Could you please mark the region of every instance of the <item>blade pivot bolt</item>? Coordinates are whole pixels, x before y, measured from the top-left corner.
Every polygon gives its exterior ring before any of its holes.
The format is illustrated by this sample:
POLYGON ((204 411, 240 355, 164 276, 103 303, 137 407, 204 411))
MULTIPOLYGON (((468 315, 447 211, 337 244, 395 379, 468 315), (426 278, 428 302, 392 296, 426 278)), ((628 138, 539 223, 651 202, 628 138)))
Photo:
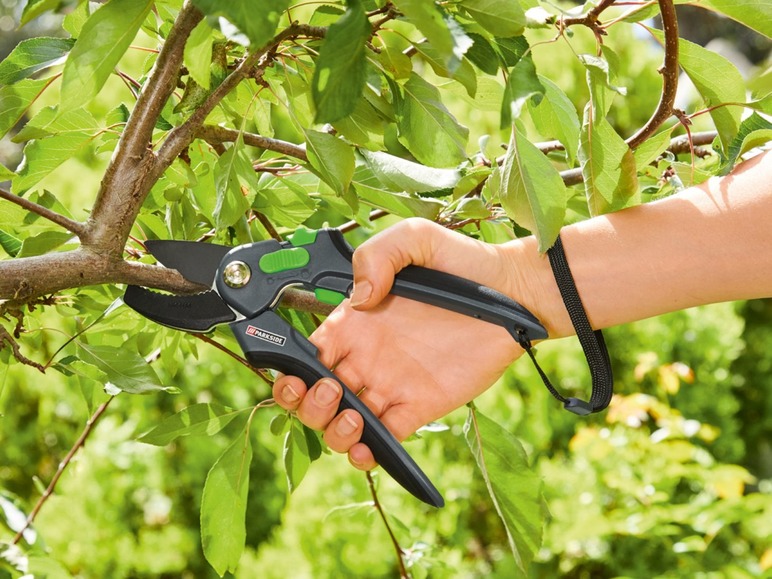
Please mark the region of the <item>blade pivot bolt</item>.
POLYGON ((225 266, 223 273, 223 277, 226 284, 233 288, 240 288, 246 286, 251 277, 251 269, 247 264, 241 261, 234 261, 225 266))

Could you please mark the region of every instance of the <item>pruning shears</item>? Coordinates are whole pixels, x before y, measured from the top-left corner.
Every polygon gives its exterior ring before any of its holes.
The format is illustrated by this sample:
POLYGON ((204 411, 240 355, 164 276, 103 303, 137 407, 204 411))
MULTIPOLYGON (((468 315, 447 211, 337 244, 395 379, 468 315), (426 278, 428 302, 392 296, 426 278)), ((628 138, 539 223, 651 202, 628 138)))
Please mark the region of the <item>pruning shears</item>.
MULTIPOLYGON (((163 266, 177 269, 186 279, 212 288, 204 293, 183 296, 157 293, 138 286, 128 286, 123 302, 144 316, 162 325, 191 332, 207 332, 221 324, 228 324, 250 364, 257 368, 269 368, 299 377, 311 385, 323 377, 333 378, 342 385, 343 395, 338 410, 353 409, 362 415, 365 423, 361 441, 369 447, 378 463, 403 487, 419 499, 437 508, 444 505, 442 496, 426 475, 378 418, 347 386, 319 361, 317 347, 275 312, 284 289, 296 285, 314 292, 320 301, 337 305, 349 296, 353 287, 352 248, 337 229, 311 230, 300 228, 282 242, 272 239, 234 247, 191 241, 149 240, 145 247, 163 266)), ((546 330, 532 313, 508 297, 490 288, 457 276, 417 266, 408 266, 396 275, 391 293, 463 314, 504 327, 520 345, 548 337, 546 330)))

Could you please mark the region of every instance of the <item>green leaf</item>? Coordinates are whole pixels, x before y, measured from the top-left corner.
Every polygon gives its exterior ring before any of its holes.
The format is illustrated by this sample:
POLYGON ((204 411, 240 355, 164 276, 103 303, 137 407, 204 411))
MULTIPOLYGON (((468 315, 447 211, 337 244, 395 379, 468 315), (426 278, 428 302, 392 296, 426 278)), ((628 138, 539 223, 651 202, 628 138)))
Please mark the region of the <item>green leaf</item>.
POLYGON ((360 1, 348 2, 348 7, 343 16, 329 27, 317 60, 312 82, 312 94, 316 110, 315 120, 320 123, 333 122, 351 113, 361 96, 365 83, 366 61, 366 43, 370 36, 372 29, 360 1))
POLYGON ((767 37, 768 38, 772 37, 772 3, 768 0, 743 1, 731 0, 701 0, 700 6, 714 10, 723 14, 737 21, 767 37))
POLYGON ((342 140, 330 134, 311 130, 305 130, 306 148, 309 162, 315 173, 333 189, 338 196, 342 197, 346 195, 354 173, 355 163, 354 149, 342 140))
POLYGON ((0 229, 0 245, 7 254, 11 257, 16 257, 20 249, 22 244, 21 240, 6 232, 0 229))
POLYGON ((772 140, 772 123, 764 117, 755 112, 751 116, 747 118, 742 122, 737 135, 728 148, 727 160, 722 165, 720 174, 725 175, 729 173, 734 166, 738 158, 750 149, 764 145, 772 140))
POLYGON ((399 140, 421 163, 435 167, 449 167, 458 165, 466 156, 465 148, 468 137, 468 129, 458 123, 441 101, 439 91, 432 85, 413 72, 409 80, 405 83, 400 94, 395 96, 399 133, 399 140))
POLYGON ((424 193, 453 188, 457 185, 462 176, 460 171, 456 169, 443 169, 428 167, 384 152, 359 149, 360 153, 375 176, 386 186, 395 191, 403 191, 409 193, 424 193))
POLYGON ((472 98, 475 96, 477 87, 477 75, 471 63, 467 58, 463 58, 460 63, 451 70, 447 66, 445 62, 431 44, 425 43, 416 43, 415 48, 424 60, 430 64, 435 73, 439 76, 453 79, 460 83, 466 90, 468 95, 472 98))
POLYGON ((204 18, 192 31, 186 42, 183 55, 183 62, 191 78, 201 87, 208 90, 210 87, 210 69, 212 61, 213 32, 207 21, 204 18))
POLYGON ((0 139, 23 118, 30 106, 43 92, 51 83, 53 79, 42 79, 38 80, 30 79, 26 79, 15 83, 17 84, 0 87, 0 139))
POLYGON ((35 139, 41 139, 58 134, 67 133, 78 134, 88 130, 92 133, 96 133, 99 129, 98 123, 92 114, 85 109, 81 108, 59 114, 56 107, 44 107, 12 138, 13 142, 22 142, 35 139))
POLYGON ((162 420, 156 427, 138 438, 139 442, 160 446, 164 446, 183 436, 199 436, 203 435, 210 436, 219 432, 229 424, 235 418, 252 409, 235 410, 215 403, 198 403, 185 408, 179 412, 162 420))
POLYGON ((525 13, 519 3, 514 0, 462 0, 460 6, 484 29, 494 35, 502 37, 510 37, 522 34, 526 23, 525 13))
POLYGON ((260 47, 267 43, 275 33, 280 17, 289 5, 289 0, 272 0, 268 2, 261 2, 257 3, 251 0, 230 0, 226 2, 219 0, 194 0, 194 4, 206 14, 210 16, 217 16, 225 18, 242 32, 249 40, 254 47, 260 47))
POLYGON ((12 182, 14 191, 19 194, 28 190, 66 161, 75 156, 92 141, 94 135, 91 131, 81 130, 79 131, 65 132, 43 139, 32 140, 24 147, 24 158, 17 170, 17 175, 12 182))
POLYGON ((58 231, 44 231, 34 236, 28 237, 23 240, 20 248, 17 257, 31 257, 45 254, 61 246, 73 238, 73 234, 68 232, 58 231))
MULTIPOLYGON (((718 132, 725 155, 730 144, 738 133, 743 109, 739 106, 718 106, 727 103, 742 103, 746 100, 745 83, 740 73, 732 63, 722 56, 681 38, 679 44, 679 63, 691 80, 702 97, 707 108, 712 108, 710 114, 718 132)), ((663 43, 663 36, 660 31, 651 31, 663 43)))
POLYGON ((511 126, 513 121, 519 118, 523 107, 529 99, 535 104, 540 103, 546 90, 539 79, 533 61, 530 57, 524 57, 511 69, 508 76, 502 105, 501 120, 501 129, 511 126))
POLYGON ((425 0, 395 0, 394 4, 407 20, 422 32, 428 41, 439 53, 449 70, 453 71, 460 63, 463 56, 472 44, 472 40, 466 34, 462 28, 452 19, 446 16, 434 2, 425 0))
POLYGON ((354 180, 352 184, 361 200, 368 205, 402 217, 422 217, 426 219, 435 219, 445 207, 444 203, 438 199, 425 198, 398 191, 393 191, 382 183, 369 167, 365 164, 360 164, 354 174, 354 180))
POLYGON ((546 156, 521 133, 514 125, 508 147, 501 169, 500 180, 501 185, 499 195, 502 205, 511 219, 534 234, 538 239, 540 251, 545 251, 552 246, 563 224, 568 196, 566 188, 559 173, 546 156))
POLYGON ((248 422, 244 429, 228 447, 209 471, 204 486, 201 505, 201 535, 203 551, 207 560, 221 577, 227 572, 235 572, 244 549, 246 541, 246 528, 245 521, 252 453, 248 422))
POLYGON ((71 51, 64 68, 62 84, 60 112, 80 107, 91 100, 98 93, 134 38, 153 5, 153 0, 110 0, 89 17, 71 51))
POLYGON ((72 47, 75 41, 71 39, 42 37, 38 37, 21 41, 0 64, 0 85, 8 85, 13 84, 53 65, 57 64, 65 57, 72 47))
POLYGON ((544 96, 537 106, 530 106, 531 117, 538 131, 545 137, 559 140, 565 148, 569 165, 573 165, 577 153, 579 141, 581 124, 576 110, 572 102, 564 92, 553 82, 546 77, 538 76, 539 80, 544 90, 544 96))
POLYGON ((615 211, 641 202, 638 187, 635 156, 622 138, 605 118, 594 119, 592 104, 587 104, 585 112, 578 155, 584 179, 585 191, 590 212, 593 216, 615 211))
POLYGON ((527 53, 529 46, 527 39, 523 36, 515 36, 517 37, 507 38, 495 37, 493 46, 500 58, 504 67, 514 67, 522 57, 527 53))
POLYGON ((469 37, 473 40, 473 45, 467 50, 466 55, 467 59, 484 72, 490 75, 496 75, 499 67, 499 58, 491 43, 483 35, 475 33, 469 33, 469 37))
POLYGON ((60 4, 62 0, 28 0, 23 10, 20 25, 23 26, 35 18, 41 15, 47 11, 56 9, 60 4))
MULTIPOLYGON (((591 101, 594 108, 593 116, 597 119, 606 116, 610 109, 615 94, 626 95, 626 88, 615 86, 612 82, 612 72, 609 60, 597 56, 584 54, 578 57, 587 70, 587 83, 589 87, 591 96, 591 101)), ((612 58, 616 56, 610 51, 604 51, 605 54, 613 55, 612 58)))
POLYGON ((252 207, 264 215, 273 223, 279 226, 292 229, 296 228, 313 215, 317 207, 317 201, 309 196, 308 192, 298 185, 290 178, 279 178, 274 175, 262 174, 259 180, 259 190, 252 207))
POLYGON ((15 175, 15 173, 9 169, 4 165, 0 164, 0 182, 11 180, 15 175))
POLYGON ((132 394, 142 394, 161 390, 168 391, 173 391, 173 389, 160 385, 160 380, 151 366, 147 363, 143 357, 126 347, 101 346, 79 343, 77 349, 79 357, 84 361, 102 370, 111 384, 120 391, 132 394))
POLYGON ((541 545, 544 520, 544 510, 541 479, 530 467, 525 451, 519 441, 507 431, 472 407, 463 431, 467 442, 481 472, 492 501, 503 524, 512 553, 521 576, 526 578, 530 564, 541 545))
POLYGON ((671 135, 676 125, 673 126, 658 133, 649 138, 636 148, 634 152, 637 171, 641 171, 648 165, 653 162, 667 149, 670 144, 671 139, 671 135))
POLYGON ((298 420, 293 418, 291 422, 290 428, 285 438, 283 458, 286 472, 287 480, 290 492, 294 492, 306 474, 312 460, 308 444, 308 440, 302 424, 298 420))
POLYGON ((258 187, 258 182, 251 163, 245 154, 242 138, 240 134, 238 138, 217 161, 215 168, 215 178, 216 202, 213 214, 216 227, 219 231, 232 225, 242 218, 251 205, 258 187))

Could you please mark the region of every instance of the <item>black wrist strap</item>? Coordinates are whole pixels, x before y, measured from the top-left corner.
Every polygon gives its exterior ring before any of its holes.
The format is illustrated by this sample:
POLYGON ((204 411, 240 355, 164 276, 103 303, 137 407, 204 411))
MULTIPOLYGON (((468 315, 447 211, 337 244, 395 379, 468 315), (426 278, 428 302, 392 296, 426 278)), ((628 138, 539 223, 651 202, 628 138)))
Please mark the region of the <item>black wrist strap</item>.
POLYGON ((562 396, 551 383, 537 362, 530 343, 521 344, 529 355, 547 388, 554 397, 563 403, 566 409, 576 414, 583 415, 601 411, 607 407, 613 394, 613 376, 608 351, 601 331, 592 329, 580 298, 564 252, 559 235, 556 242, 547 252, 551 267, 561 295, 588 363, 591 375, 592 385, 591 397, 589 402, 576 398, 562 396))

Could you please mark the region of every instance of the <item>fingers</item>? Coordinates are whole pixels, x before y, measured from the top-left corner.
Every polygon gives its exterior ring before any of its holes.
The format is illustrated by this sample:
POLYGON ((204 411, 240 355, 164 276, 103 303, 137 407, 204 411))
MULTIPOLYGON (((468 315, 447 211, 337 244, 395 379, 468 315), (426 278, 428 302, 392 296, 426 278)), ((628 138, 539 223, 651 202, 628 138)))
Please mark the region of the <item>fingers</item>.
POLYGON ((358 247, 353 256, 354 286, 351 298, 351 304, 355 309, 366 310, 376 306, 389 293, 396 273, 408 265, 429 265, 435 240, 441 227, 425 219, 413 218, 403 221, 381 232, 358 247))
MULTIPOLYGON (((274 397, 278 404, 288 410, 295 410, 299 419, 310 428, 324 431, 324 440, 333 451, 345 453, 360 441, 363 429, 363 419, 358 412, 348 409, 337 414, 343 391, 338 383, 330 379, 322 379, 309 390, 300 378, 292 376, 281 376, 275 381, 273 389, 274 397)), ((371 454, 367 465, 375 463, 371 454)))

